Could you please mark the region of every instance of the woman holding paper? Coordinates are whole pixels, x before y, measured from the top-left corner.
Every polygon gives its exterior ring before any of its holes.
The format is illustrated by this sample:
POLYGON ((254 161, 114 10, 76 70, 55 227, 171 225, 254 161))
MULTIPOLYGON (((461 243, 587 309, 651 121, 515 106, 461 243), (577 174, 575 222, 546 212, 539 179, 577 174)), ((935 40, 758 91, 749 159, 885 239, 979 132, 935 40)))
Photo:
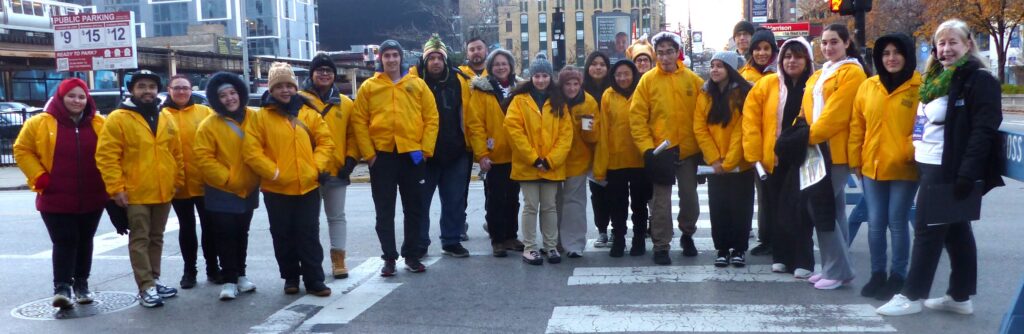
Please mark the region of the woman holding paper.
MULTIPOLYGON (((981 183, 984 192, 1003 185, 999 170, 998 152, 1001 147, 998 128, 1002 120, 999 84, 980 57, 968 26, 961 20, 949 20, 939 26, 933 38, 934 51, 928 61, 913 133, 913 140, 922 194, 944 192, 930 197, 952 196, 957 202, 966 199, 975 191, 976 183, 981 183)), ((917 204, 919 218, 915 220, 915 233, 910 268, 904 288, 887 303, 876 310, 879 314, 893 316, 921 313, 922 307, 961 314, 973 314, 973 305, 970 296, 976 294, 977 276, 977 251, 970 221, 948 222, 927 221, 920 217, 925 210, 943 211, 943 207, 927 208, 928 203, 919 196, 917 204), (945 296, 921 301, 928 297, 943 248, 948 253, 951 267, 949 283, 945 296)))
POLYGON ((875 43, 873 58, 878 74, 862 83, 855 98, 849 138, 849 164, 854 174, 863 176, 864 193, 869 214, 869 232, 868 239, 871 256, 871 279, 862 289, 861 296, 887 300, 901 289, 906 276, 910 246, 908 214, 917 190, 917 169, 913 160, 914 153, 911 138, 921 82, 920 74, 916 72, 915 44, 911 38, 903 34, 891 34, 879 38, 875 43), (887 279, 886 270, 886 229, 892 233, 892 264, 887 279))
MULTIPOLYGON (((559 72, 557 86, 565 98, 568 111, 567 117, 571 117, 573 128, 573 140, 566 162, 565 181, 558 190, 558 225, 560 242, 569 258, 581 258, 586 244, 587 221, 586 212, 587 201, 586 190, 587 178, 592 165, 593 155, 592 148, 598 138, 595 126, 595 117, 599 110, 598 104, 594 98, 582 89, 583 74, 574 66, 567 66, 559 72)), ((606 204, 594 202, 593 206, 603 206, 606 204)))
POLYGON ((744 160, 741 138, 742 132, 741 125, 743 104, 752 86, 737 72, 738 56, 735 52, 717 52, 711 60, 710 80, 705 83, 699 92, 693 124, 697 141, 705 160, 714 170, 714 175, 709 178, 708 191, 713 241, 718 254, 713 264, 717 267, 725 267, 731 264, 736 267, 745 267, 745 253, 748 248, 748 240, 753 216, 754 194, 754 174, 751 163, 744 160))
POLYGON ((855 95, 862 82, 866 79, 858 49, 845 25, 834 24, 827 27, 822 34, 821 50, 827 61, 823 66, 808 79, 806 86, 810 91, 804 95, 802 106, 802 115, 810 126, 809 145, 816 145, 827 142, 831 157, 831 165, 829 169, 834 197, 836 225, 836 231, 825 231, 818 229, 818 239, 822 261, 823 271, 810 277, 809 282, 814 283, 815 288, 828 290, 838 288, 855 278, 849 259, 847 236, 849 231, 846 219, 845 187, 849 176, 848 157, 847 151, 849 132, 849 124, 855 95))

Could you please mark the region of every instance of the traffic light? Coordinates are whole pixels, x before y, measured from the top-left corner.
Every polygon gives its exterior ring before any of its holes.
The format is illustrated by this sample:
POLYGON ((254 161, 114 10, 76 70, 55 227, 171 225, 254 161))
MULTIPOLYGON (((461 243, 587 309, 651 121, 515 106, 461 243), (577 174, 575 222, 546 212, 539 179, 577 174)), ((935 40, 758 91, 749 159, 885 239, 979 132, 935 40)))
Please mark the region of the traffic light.
MULTIPOLYGON (((855 11, 855 5, 854 0, 830 0, 830 8, 831 12, 836 13, 843 15, 853 15, 855 11)), ((867 0, 867 6, 871 7, 871 2, 867 0)), ((862 0, 860 1, 866 1, 862 0)))

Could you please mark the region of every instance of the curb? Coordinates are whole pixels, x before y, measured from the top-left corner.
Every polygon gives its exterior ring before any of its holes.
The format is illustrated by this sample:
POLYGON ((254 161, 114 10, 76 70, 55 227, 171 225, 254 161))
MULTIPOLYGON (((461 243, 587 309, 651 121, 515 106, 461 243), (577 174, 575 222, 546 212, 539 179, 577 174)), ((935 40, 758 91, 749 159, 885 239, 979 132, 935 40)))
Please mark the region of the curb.
POLYGON ((22 185, 14 186, 0 187, 0 191, 12 191, 25 190, 29 190, 30 188, 26 185, 28 184, 24 184, 22 185))

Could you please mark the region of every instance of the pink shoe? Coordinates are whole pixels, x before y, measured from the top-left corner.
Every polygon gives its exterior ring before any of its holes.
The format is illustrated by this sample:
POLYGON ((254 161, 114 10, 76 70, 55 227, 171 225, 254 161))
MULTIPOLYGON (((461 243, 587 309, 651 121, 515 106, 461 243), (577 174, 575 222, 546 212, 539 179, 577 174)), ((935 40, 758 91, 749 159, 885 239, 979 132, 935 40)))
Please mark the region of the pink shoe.
POLYGON ((839 288, 843 285, 842 281, 827 279, 828 278, 823 278, 813 285, 816 289, 827 290, 831 290, 839 288))
POLYGON ((823 275, 819 273, 811 276, 808 280, 809 283, 814 284, 821 280, 822 276, 823 275))

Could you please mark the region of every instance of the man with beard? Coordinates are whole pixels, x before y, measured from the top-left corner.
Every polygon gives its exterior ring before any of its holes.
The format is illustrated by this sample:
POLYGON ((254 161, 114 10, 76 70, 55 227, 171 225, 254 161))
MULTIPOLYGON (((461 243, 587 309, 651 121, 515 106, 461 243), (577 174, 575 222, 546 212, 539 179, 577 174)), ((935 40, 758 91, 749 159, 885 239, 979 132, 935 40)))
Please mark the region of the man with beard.
POLYGON ((110 197, 116 204, 126 210, 129 227, 129 257, 139 292, 138 298, 143 307, 162 307, 164 298, 174 297, 178 291, 159 283, 164 232, 170 209, 170 203, 178 189, 184 187, 184 168, 178 128, 169 113, 160 111, 157 93, 162 90, 160 77, 149 70, 142 70, 132 75, 128 85, 131 97, 110 114, 98 139, 96 161, 110 197))

